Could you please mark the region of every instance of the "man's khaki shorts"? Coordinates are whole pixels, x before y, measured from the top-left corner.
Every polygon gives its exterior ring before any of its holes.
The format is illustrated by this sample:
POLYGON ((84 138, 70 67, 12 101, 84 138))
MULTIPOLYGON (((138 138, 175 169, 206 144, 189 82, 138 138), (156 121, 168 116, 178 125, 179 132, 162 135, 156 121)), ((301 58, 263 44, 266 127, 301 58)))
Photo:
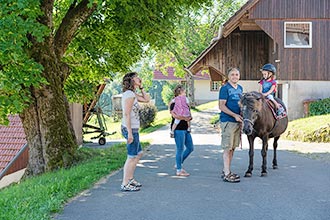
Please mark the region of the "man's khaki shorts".
POLYGON ((223 149, 233 150, 237 147, 239 146, 241 137, 240 127, 240 123, 228 122, 222 122, 220 123, 221 133, 221 145, 223 149))

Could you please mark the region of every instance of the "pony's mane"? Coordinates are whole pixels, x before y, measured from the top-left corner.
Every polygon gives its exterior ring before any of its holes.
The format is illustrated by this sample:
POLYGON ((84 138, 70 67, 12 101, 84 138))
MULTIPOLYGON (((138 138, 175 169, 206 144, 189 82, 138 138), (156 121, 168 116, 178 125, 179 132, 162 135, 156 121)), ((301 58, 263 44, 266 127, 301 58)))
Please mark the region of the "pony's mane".
POLYGON ((240 102, 242 103, 240 104, 247 106, 249 108, 254 108, 255 106, 255 101, 259 100, 260 99, 264 99, 264 97, 261 93, 254 91, 250 92, 244 93, 242 97, 240 102))

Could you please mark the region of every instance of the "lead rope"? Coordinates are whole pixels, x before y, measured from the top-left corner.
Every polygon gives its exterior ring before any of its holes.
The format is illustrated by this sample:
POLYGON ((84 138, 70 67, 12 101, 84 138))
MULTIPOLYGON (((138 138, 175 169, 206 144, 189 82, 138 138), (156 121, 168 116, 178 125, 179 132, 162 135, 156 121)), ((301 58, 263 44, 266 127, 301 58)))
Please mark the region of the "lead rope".
POLYGON ((242 151, 242 139, 243 129, 242 131, 243 126, 241 125, 244 123, 240 123, 240 148, 242 151))

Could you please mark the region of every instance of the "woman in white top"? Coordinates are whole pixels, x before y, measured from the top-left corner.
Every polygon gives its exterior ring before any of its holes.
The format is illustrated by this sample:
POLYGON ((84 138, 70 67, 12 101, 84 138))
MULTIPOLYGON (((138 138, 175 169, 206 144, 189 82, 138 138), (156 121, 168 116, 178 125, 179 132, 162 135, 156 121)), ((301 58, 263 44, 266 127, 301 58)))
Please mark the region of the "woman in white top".
POLYGON ((123 78, 122 89, 123 89, 122 100, 122 105, 123 115, 121 129, 123 135, 127 141, 127 158, 124 166, 123 173, 123 178, 121 188, 122 191, 138 191, 142 185, 134 179, 134 173, 138 162, 142 156, 142 150, 139 138, 140 119, 139 114, 139 106, 138 102, 149 102, 150 98, 147 95, 143 88, 141 80, 136 72, 131 72, 126 74, 123 78), (142 94, 137 94, 136 90, 139 89, 142 94))

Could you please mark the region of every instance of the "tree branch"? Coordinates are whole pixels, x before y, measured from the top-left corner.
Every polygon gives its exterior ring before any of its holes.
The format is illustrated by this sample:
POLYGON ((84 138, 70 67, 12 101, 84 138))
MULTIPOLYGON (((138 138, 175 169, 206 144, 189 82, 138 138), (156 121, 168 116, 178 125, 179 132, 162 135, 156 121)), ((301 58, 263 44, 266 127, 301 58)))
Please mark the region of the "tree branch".
POLYGON ((44 0, 42 1, 41 2, 41 10, 45 13, 37 20, 41 23, 45 25, 51 29, 53 28, 53 23, 52 18, 53 10, 54 0, 44 0))
POLYGON ((95 10, 98 4, 94 3, 93 3, 91 7, 88 7, 89 1, 90 0, 84 0, 79 3, 79 4, 75 6, 73 5, 76 1, 73 2, 64 18, 63 19, 55 35, 55 42, 54 40, 55 46, 56 55, 59 59, 60 58, 62 57, 73 38, 76 32, 79 28, 89 17, 95 10))

